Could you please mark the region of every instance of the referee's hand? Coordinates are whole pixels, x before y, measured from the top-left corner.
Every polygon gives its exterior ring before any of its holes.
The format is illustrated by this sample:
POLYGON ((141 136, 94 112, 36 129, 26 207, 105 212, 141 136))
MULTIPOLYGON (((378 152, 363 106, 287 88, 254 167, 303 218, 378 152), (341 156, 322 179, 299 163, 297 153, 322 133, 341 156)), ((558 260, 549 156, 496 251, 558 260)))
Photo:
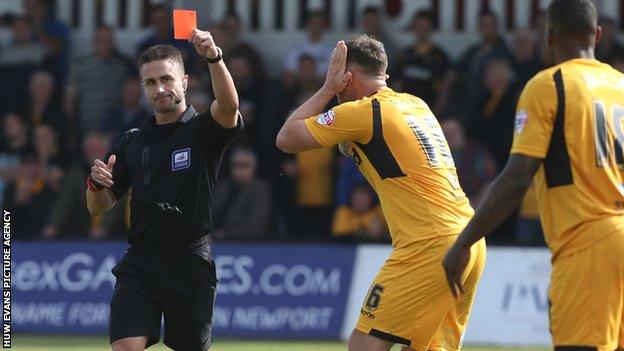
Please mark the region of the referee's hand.
POLYGON ((203 31, 198 29, 194 29, 190 35, 189 42, 193 44, 198 54, 203 57, 210 59, 212 59, 218 56, 219 52, 212 36, 209 31, 203 31))
POLYGON ((109 157, 108 164, 106 164, 97 158, 91 168, 91 173, 90 175, 93 180, 99 184, 107 188, 111 188, 113 184, 112 172, 113 174, 113 167, 116 160, 116 155, 113 154, 109 157))

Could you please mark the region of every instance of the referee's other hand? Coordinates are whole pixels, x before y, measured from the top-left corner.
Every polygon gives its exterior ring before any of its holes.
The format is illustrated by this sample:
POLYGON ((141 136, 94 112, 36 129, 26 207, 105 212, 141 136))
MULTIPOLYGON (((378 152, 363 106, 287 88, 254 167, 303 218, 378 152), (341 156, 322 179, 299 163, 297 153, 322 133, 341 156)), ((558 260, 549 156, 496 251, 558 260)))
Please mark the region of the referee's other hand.
POLYGON ((91 178, 99 184, 110 189, 114 183, 112 179, 113 167, 117 158, 114 154, 110 156, 107 164, 98 159, 94 160, 94 164, 91 168, 91 178))

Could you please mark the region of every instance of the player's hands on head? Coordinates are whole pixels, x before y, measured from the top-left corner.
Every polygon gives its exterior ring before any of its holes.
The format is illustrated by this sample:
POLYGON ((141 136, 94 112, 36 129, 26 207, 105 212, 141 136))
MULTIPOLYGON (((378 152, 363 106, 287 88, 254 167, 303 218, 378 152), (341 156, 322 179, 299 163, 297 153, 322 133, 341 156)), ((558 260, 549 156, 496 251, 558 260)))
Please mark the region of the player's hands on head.
POLYGON ((195 49, 200 56, 210 59, 212 59, 218 56, 219 52, 212 36, 209 31, 205 31, 194 29, 188 41, 194 45, 195 49))
POLYGON ((111 188, 113 184, 113 176, 112 178, 113 169, 116 159, 116 155, 112 154, 109 158, 108 163, 106 164, 100 160, 96 159, 93 166, 91 168, 91 173, 90 175, 93 180, 102 186, 107 188, 111 188))
POLYGON ((445 271, 447 281, 454 297, 458 297, 460 293, 464 293, 462 282, 462 277, 470 260, 471 254, 470 247, 466 247, 456 244, 452 246, 446 254, 442 262, 443 267, 445 271))
POLYGON ((336 94, 340 93, 345 89, 351 78, 351 73, 346 71, 347 57, 347 48, 345 42, 341 40, 336 45, 332 52, 328 69, 324 85, 324 88, 327 89, 336 94))

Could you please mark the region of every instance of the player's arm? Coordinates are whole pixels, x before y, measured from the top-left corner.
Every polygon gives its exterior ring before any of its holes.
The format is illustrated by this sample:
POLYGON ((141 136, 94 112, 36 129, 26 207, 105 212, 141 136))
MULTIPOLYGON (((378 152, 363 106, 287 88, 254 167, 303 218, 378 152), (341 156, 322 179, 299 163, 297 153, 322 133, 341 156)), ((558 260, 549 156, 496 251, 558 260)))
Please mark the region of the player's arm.
POLYGON ((314 138, 306 126, 304 120, 313 115, 319 114, 335 94, 331 91, 323 87, 293 112, 287 119, 277 135, 276 146, 281 150, 288 153, 296 153, 321 147, 321 146, 314 138))
MULTIPOLYGON (((238 116, 239 101, 237 92, 232 78, 222 58, 221 60, 215 63, 208 63, 215 100, 211 105, 210 110, 212 116, 218 124, 225 128, 233 128, 237 126, 238 116)), ((189 40, 194 46, 200 56, 210 59, 215 58, 222 53, 217 47, 210 32, 194 29, 189 40)))
POLYGON ((502 172, 493 182, 487 191, 476 212, 444 259, 443 264, 451 290, 456 297, 459 292, 463 292, 461 278, 470 257, 470 249, 472 245, 496 228, 519 206, 537 171, 544 159, 518 154, 512 154, 502 172))
POLYGON ((278 148, 287 153, 295 153, 317 148, 322 147, 312 135, 305 124, 305 120, 311 116, 320 114, 324 108, 334 96, 344 90, 351 77, 351 73, 346 71, 347 46, 343 41, 339 41, 333 51, 331 56, 330 63, 324 85, 310 98, 295 110, 288 118, 277 135, 276 144, 278 148))
POLYGON ((518 154, 512 154, 509 159, 505 167, 499 175, 492 183, 483 198, 475 214, 463 231, 457 240, 457 246, 470 247, 497 227, 518 207, 524 196, 543 160, 539 158, 518 154))
POLYGON ((553 77, 547 73, 539 74, 527 83, 519 100, 516 115, 514 139, 509 160, 500 175, 494 180, 481 202, 474 216, 460 235, 454 245, 447 253, 443 261, 447 279, 452 292, 456 297, 462 290, 462 276, 470 258, 470 247, 481 238, 488 234, 495 228, 517 208, 547 153, 551 138, 555 116, 562 112, 553 77))
POLYGON ((104 163, 100 160, 95 160, 94 164, 91 169, 91 173, 87 181, 88 187, 86 191, 87 207, 91 215, 96 216, 107 211, 115 205, 116 199, 110 189, 114 185, 112 173, 113 173, 113 167, 116 161, 116 156, 111 154, 107 164, 104 163))
POLYGON ((493 182, 487 191, 475 215, 466 227, 458 239, 458 245, 469 247, 501 224, 518 206, 522 200, 536 173, 543 160, 544 159, 518 154, 512 154, 502 172, 493 182))

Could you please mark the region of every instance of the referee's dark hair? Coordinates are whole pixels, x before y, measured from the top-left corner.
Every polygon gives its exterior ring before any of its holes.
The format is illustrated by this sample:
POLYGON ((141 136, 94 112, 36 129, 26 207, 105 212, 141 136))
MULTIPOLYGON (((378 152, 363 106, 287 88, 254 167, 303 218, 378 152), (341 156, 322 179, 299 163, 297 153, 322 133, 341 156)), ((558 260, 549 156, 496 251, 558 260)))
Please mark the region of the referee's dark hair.
POLYGON ((364 34, 359 34, 346 41, 347 51, 347 65, 353 63, 358 65, 363 68, 366 73, 372 75, 385 75, 388 64, 387 56, 383 44, 379 41, 364 34))
POLYGON ((139 67, 149 62, 170 59, 176 61, 184 68, 184 64, 181 52, 178 49, 171 45, 160 44, 158 45, 152 46, 145 50, 141 55, 139 61, 139 67))
POLYGON ((595 5, 589 0, 553 0, 548 7, 547 14, 548 27, 558 34, 585 41, 595 36, 597 31, 597 11, 595 5))

